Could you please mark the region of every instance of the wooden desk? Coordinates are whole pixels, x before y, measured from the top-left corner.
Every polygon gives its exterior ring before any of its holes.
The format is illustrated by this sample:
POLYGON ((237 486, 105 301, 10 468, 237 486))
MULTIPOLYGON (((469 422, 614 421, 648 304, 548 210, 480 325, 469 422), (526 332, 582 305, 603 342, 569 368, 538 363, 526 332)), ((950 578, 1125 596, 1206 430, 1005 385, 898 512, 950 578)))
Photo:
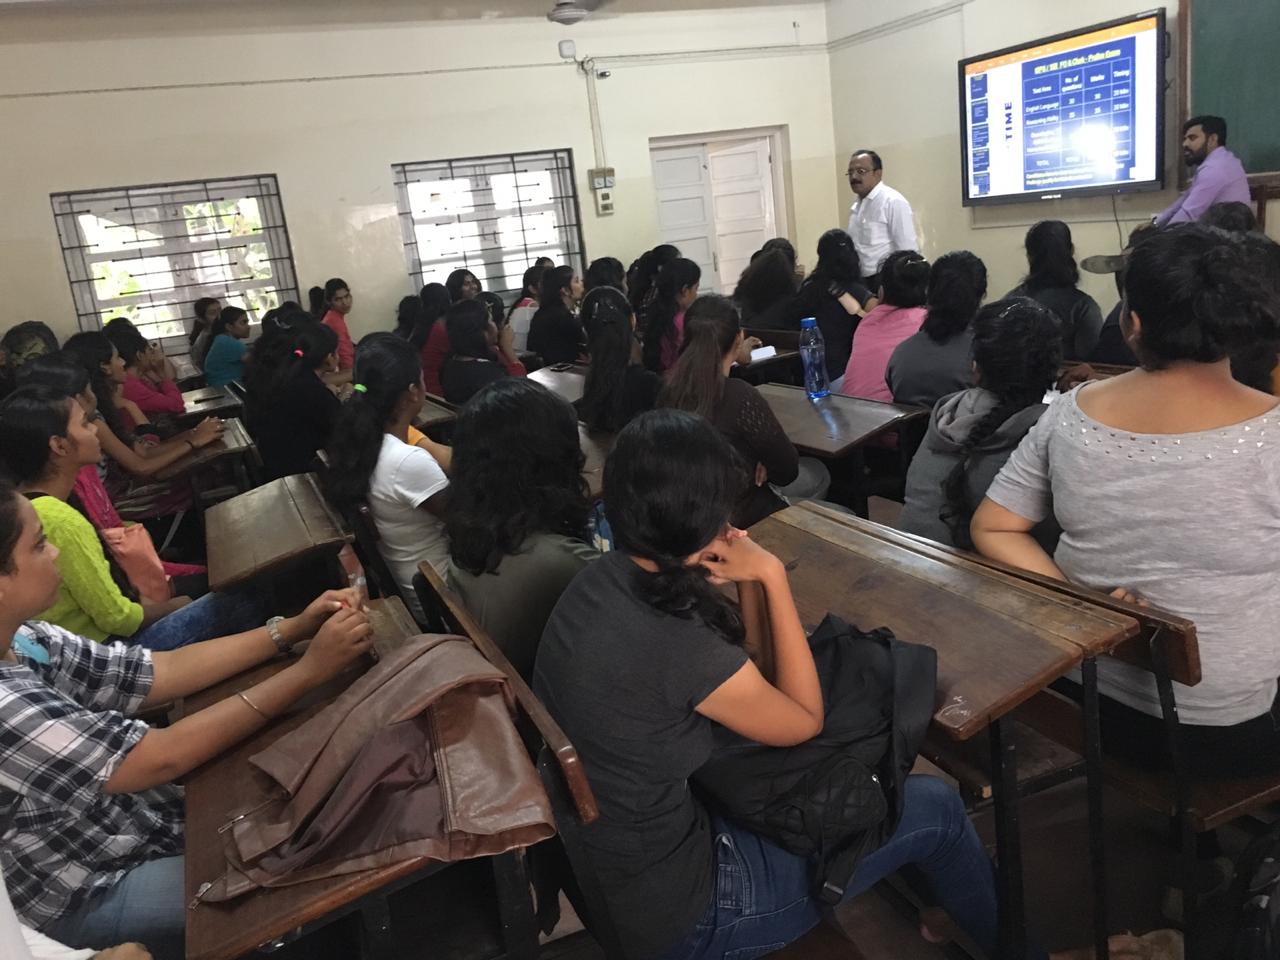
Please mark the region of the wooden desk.
MULTIPOLYGON (((1073 667, 1093 661, 1093 654, 1114 649, 1139 631, 1137 620, 1120 612, 1093 607, 1042 586, 1002 574, 964 557, 937 554, 884 534, 871 522, 806 503, 775 514, 751 528, 752 537, 775 553, 788 567, 798 610, 808 630, 830 612, 864 628, 886 625, 903 641, 926 644, 937 650, 939 695, 933 726, 955 741, 967 740, 984 730, 989 731, 994 780, 1003 956, 1022 956, 1025 936, 1018 813, 1016 749, 1004 723, 1009 713, 1073 667)), ((1100 751, 1090 750, 1085 763, 1092 791, 1101 791, 1100 751)), ((1096 673, 1091 687, 1094 710, 1085 712, 1086 742, 1097 744, 1096 673)), ((1101 837, 1101 804, 1090 801, 1091 834, 1101 837)), ((1090 844, 1096 886, 1103 876, 1100 844, 1090 844)))
POLYGON ((184 356, 167 358, 173 366, 176 381, 180 383, 201 378, 203 374, 188 357, 184 356))
MULTIPOLYGON (((232 960, 291 933, 332 920, 362 898, 429 867, 427 859, 418 858, 356 874, 254 892, 226 903, 200 903, 186 913, 186 955, 189 960, 232 960)), ((246 792, 254 774, 247 760, 311 719, 367 669, 367 662, 304 698, 291 711, 187 777, 185 792, 186 820, 185 877, 187 903, 193 903, 201 885, 220 877, 226 868, 222 827, 247 805, 246 792)), ((370 616, 375 632, 375 650, 385 652, 420 632, 399 598, 370 601, 370 616)), ((185 699, 184 713, 188 715, 244 690, 287 668, 296 658, 275 659, 185 699)))
POLYGON ((276 573, 309 558, 337 553, 350 537, 323 498, 314 475, 306 474, 281 478, 214 506, 205 512, 206 539, 210 590, 221 591, 268 573, 276 573))
POLYGON ((424 402, 414 423, 415 428, 425 432, 433 427, 452 422, 457 418, 456 408, 441 398, 429 397, 424 402))
POLYGON ((189 472, 197 468, 220 459, 246 455, 254 449, 254 443, 239 419, 232 418, 224 421, 224 430, 222 436, 212 443, 193 451, 157 473, 157 479, 168 480, 189 472))
POLYGON ((767 384, 758 388, 767 401, 787 435, 801 453, 827 459, 838 459, 872 439, 912 421, 929 415, 928 409, 890 404, 833 394, 818 401, 810 401, 803 388, 778 384, 767 384))
POLYGON ((583 395, 585 387, 586 366, 574 364, 568 370, 557 370, 549 366, 528 374, 528 378, 542 385, 571 403, 576 403, 583 395))
POLYGON ((606 459, 614 444, 617 435, 589 432, 585 425, 580 423, 579 428, 581 446, 586 458, 583 474, 587 481, 591 496, 595 498, 601 497, 603 490, 603 471, 606 459))
POLYGON ((798 351, 799 341, 799 329, 786 330, 744 327, 743 332, 746 337, 755 337, 761 341, 762 345, 771 345, 776 347, 779 351, 786 350, 798 351))
POLYGON ((238 417, 243 411, 243 402, 225 387, 204 387, 181 394, 186 408, 184 413, 175 415, 174 422, 184 427, 189 427, 209 417, 238 417))

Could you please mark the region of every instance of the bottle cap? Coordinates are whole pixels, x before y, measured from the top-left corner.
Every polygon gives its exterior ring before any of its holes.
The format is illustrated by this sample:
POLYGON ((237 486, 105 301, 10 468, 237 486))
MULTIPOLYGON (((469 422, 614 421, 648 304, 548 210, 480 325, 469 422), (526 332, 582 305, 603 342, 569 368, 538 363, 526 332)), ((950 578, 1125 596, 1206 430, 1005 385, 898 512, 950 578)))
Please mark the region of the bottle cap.
POLYGON ((804 329, 816 327, 816 318, 814 317, 802 318, 800 322, 801 329, 804 329))

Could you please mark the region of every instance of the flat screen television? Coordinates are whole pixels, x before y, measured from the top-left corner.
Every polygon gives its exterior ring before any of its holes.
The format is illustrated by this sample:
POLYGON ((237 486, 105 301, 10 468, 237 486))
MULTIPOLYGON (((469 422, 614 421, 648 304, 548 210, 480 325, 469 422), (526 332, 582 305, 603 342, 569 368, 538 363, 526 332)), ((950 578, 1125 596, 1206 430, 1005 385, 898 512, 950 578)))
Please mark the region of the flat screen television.
POLYGON ((1161 8, 962 60, 958 64, 963 176, 963 204, 967 206, 1161 189, 1164 185, 1164 117, 1165 11, 1161 8))

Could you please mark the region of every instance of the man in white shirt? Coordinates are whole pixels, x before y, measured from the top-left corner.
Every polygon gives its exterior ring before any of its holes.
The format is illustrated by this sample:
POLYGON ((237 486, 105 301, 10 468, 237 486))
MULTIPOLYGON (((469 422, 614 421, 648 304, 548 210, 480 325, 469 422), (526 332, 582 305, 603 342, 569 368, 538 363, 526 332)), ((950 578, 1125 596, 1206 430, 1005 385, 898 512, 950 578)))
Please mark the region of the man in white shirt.
POLYGON ((878 294, 880 265, 890 253, 900 250, 918 250, 911 205, 901 193, 882 182, 883 170, 881 158, 875 151, 859 149, 852 154, 848 168, 848 180, 856 198, 851 210, 848 231, 853 240, 860 262, 864 285, 874 294, 878 294))

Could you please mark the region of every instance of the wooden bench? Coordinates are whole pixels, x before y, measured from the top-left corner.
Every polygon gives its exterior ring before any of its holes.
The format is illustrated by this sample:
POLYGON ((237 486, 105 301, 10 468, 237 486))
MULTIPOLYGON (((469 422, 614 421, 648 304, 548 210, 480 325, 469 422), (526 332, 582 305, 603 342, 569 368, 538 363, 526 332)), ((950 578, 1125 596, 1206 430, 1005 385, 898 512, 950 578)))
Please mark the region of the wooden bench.
POLYGON ((250 484, 248 466, 260 467, 261 463, 256 446, 239 419, 233 418, 224 421, 224 429, 221 437, 208 445, 194 450, 156 473, 158 480, 170 480, 224 459, 234 459, 241 488, 246 490, 250 484))
POLYGON ((181 427, 188 428, 209 417, 229 418, 241 416, 243 409, 243 398, 235 395, 228 387, 204 387, 182 393, 185 411, 173 418, 175 423, 181 427))
POLYGON ((206 541, 210 590, 222 591, 256 578, 275 575, 307 560, 318 557, 334 557, 349 540, 348 531, 327 505, 313 474, 303 474, 281 478, 212 507, 205 513, 206 541))
MULTIPOLYGON (((308 695, 287 713, 191 775, 186 786, 186 893, 193 906, 187 913, 187 960, 233 960, 263 947, 275 947, 323 928, 349 915, 360 924, 358 955, 371 960, 393 960, 403 954, 392 933, 388 899, 408 895, 422 884, 432 884, 431 894, 423 894, 417 912, 444 911, 446 926, 454 913, 471 908, 474 904, 450 902, 450 870, 475 864, 442 864, 419 857, 344 876, 255 891, 227 903, 195 903, 200 886, 220 875, 225 867, 223 825, 247 804, 245 790, 253 775, 247 760, 318 714, 367 668, 367 662, 308 695)), ((519 850, 490 859, 499 897, 497 931, 508 956, 534 960, 537 944, 524 867, 519 850)), ((385 654, 420 632, 400 599, 371 600, 369 613, 374 629, 376 654, 385 654)), ((272 660, 187 699, 185 706, 188 714, 242 691, 286 668, 295 658, 272 660)))

